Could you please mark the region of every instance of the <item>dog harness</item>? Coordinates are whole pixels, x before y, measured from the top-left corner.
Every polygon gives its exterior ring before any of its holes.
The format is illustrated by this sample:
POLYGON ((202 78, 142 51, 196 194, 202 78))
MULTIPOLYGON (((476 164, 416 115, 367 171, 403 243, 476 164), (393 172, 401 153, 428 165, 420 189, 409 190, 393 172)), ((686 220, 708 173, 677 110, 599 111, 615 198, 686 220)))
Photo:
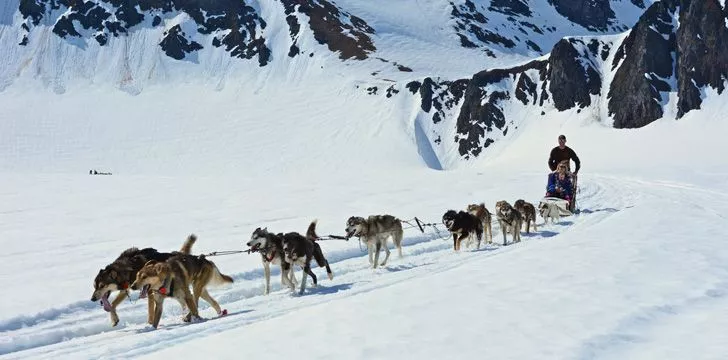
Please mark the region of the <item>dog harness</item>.
POLYGON ((265 252, 261 251, 264 257, 267 262, 271 262, 274 258, 276 254, 275 248, 271 253, 269 258, 266 254, 267 254, 267 249, 265 252))
POLYGON ((156 291, 160 294, 167 296, 173 296, 174 286, 174 281, 170 281, 170 280, 169 276, 164 282, 162 287, 161 287, 156 291), (170 284, 169 285, 169 286, 166 285, 170 284))

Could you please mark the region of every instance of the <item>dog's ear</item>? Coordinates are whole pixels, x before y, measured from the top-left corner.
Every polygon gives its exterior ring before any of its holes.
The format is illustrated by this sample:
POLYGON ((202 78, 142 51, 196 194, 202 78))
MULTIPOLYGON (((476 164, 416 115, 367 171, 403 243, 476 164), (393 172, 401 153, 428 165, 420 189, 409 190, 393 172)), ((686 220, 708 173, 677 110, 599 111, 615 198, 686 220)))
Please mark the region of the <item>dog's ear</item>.
POLYGON ((150 260, 146 262, 143 267, 150 266, 157 263, 157 261, 155 260, 150 260))
POLYGON ((154 271, 155 271, 157 276, 163 277, 166 273, 170 272, 170 265, 164 262, 157 262, 153 267, 154 271))

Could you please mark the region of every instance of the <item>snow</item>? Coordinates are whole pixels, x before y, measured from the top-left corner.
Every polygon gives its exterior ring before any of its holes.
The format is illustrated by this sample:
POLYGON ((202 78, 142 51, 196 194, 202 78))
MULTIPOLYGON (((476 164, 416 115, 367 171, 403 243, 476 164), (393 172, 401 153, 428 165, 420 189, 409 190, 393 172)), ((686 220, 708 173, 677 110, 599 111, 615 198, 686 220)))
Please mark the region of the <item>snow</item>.
MULTIPOLYGON (((302 357, 314 359, 528 358, 715 359, 728 352, 725 310, 728 306, 728 248, 725 244, 728 207, 728 167, 724 137, 728 129, 728 94, 705 88, 700 111, 692 111, 676 122, 671 114, 641 129, 619 130, 589 120, 588 111, 577 112, 512 106, 504 110, 509 119, 525 119, 485 157, 451 170, 438 170, 448 154, 432 148, 428 136, 437 128, 446 142, 449 132, 425 122, 417 102, 403 90, 390 99, 366 94, 366 86, 378 85, 380 95, 392 82, 367 77, 375 64, 336 62, 334 56, 302 57, 252 73, 224 54, 200 52, 199 65, 160 59, 146 44, 158 39, 157 30, 141 29, 128 38, 110 38, 110 49, 62 52, 51 37, 31 47, 46 54, 30 60, 29 71, 5 84, 0 101, 0 283, 6 291, 0 302, 0 359, 201 357, 218 359, 302 357), (239 254, 209 258, 236 283, 210 292, 230 314, 219 319, 204 301, 199 304, 204 321, 185 325, 178 303, 167 301, 159 330, 145 325, 147 306, 135 293, 117 309, 122 322, 114 328, 99 304, 90 301, 94 275, 131 245, 174 251, 191 232, 199 235, 193 254, 242 249, 256 226, 275 231, 304 231, 311 220, 318 219, 318 234, 342 235, 347 217, 386 213, 437 224, 445 211, 481 201, 492 211, 496 201, 523 199, 536 204, 544 194, 547 155, 561 132, 581 158, 579 214, 545 226, 539 216, 538 229, 517 244, 503 246, 499 226, 494 226, 494 245, 454 252, 446 234, 407 228, 402 259, 394 251, 386 267, 371 269, 356 240, 320 242, 335 276, 331 281, 315 266, 320 283, 300 297, 280 288, 280 271, 274 266, 271 295, 262 295, 264 280, 259 255, 239 254), (118 91, 116 76, 127 65, 138 93, 118 91), (71 71, 102 60, 107 62, 83 77, 71 71), (50 65, 54 56, 83 60, 56 67, 50 65), (207 77, 186 76, 191 66, 200 66, 207 77), (89 169, 111 171, 113 176, 88 176, 89 169)), ((393 19, 382 17, 391 27, 390 59, 406 65, 421 64, 423 73, 405 75, 413 78, 446 66, 393 45, 407 38, 393 19)), ((471 74, 485 59, 465 59, 445 75, 471 74)), ((438 18, 438 4, 429 0, 420 16, 438 18)), ((283 26, 272 40, 285 49, 290 38, 283 26)), ((625 34, 612 36, 609 64, 625 34)), ((448 47, 437 34, 429 50, 448 47)), ((16 35, 9 31, 0 35, 2 48, 16 35)), ((22 56, 11 51, 6 57, 21 64, 22 56)), ((273 13, 272 4, 261 3, 262 13, 273 13)), ((614 71, 600 68, 607 84, 614 71)))
MULTIPOLYGON (((112 176, 87 176, 79 168, 88 160, 73 153, 58 157, 22 156, 31 166, 21 171, 7 171, 1 179, 0 206, 4 219, 0 232, 5 240, 1 280, 11 291, 2 300, 0 351, 8 358, 113 358, 203 355, 216 358, 292 356, 305 349, 311 358, 399 358, 406 349, 406 358, 437 357, 455 352, 465 359, 490 354, 498 358, 581 357, 650 358, 656 350, 668 358, 690 353, 693 358, 710 358, 727 350, 720 327, 726 322, 716 314, 728 304, 728 249, 724 245, 728 190, 725 145, 719 140, 728 123, 708 114, 725 113, 725 99, 709 93, 704 113, 690 112, 680 122, 659 122, 634 132, 575 124, 564 117, 532 122, 493 159, 471 169, 431 171, 425 165, 400 167, 391 141, 379 142, 372 133, 330 126, 338 117, 325 118, 328 126, 302 127, 284 137, 289 142, 330 131, 353 145, 365 137, 391 151, 390 158, 379 154, 379 168, 363 158, 368 170, 356 172, 341 147, 323 155, 315 142, 288 155, 306 163, 313 156, 340 171, 304 172, 292 177, 268 167, 280 154, 277 141, 256 141, 258 131, 238 132, 241 151, 252 157, 245 172, 227 172, 221 160, 180 156, 178 161, 205 169, 219 165, 218 171, 166 172, 161 160, 170 158, 174 143, 188 144, 193 152, 205 149, 181 135, 212 140, 220 134, 198 133, 198 127, 174 126, 164 129, 169 143, 147 138, 135 142, 135 147, 169 147, 164 154, 144 157, 120 148, 116 165, 126 170, 112 176), (200 236, 193 253, 240 249, 255 227, 266 226, 277 231, 304 231, 310 220, 319 219, 319 234, 341 234, 347 217, 385 212, 437 223, 443 211, 483 200, 491 210, 496 200, 523 198, 535 203, 543 194, 546 154, 561 131, 582 159, 580 206, 583 212, 556 225, 542 225, 519 244, 453 252, 451 242, 408 228, 402 260, 394 254, 385 268, 372 270, 355 242, 321 242, 336 277, 330 282, 317 267, 321 285, 298 297, 280 289, 278 272, 273 273, 274 294, 262 296, 262 269, 257 255, 233 255, 213 258, 223 272, 233 276, 236 283, 212 293, 231 314, 218 320, 206 303, 201 306, 205 322, 183 325, 178 304, 168 304, 159 330, 151 331, 144 323, 146 304, 138 301, 120 305, 120 327, 112 329, 99 305, 88 301, 95 272, 131 245, 175 249, 191 231, 200 236), (59 160, 76 173, 35 171, 59 160), (161 173, 135 175, 133 171, 157 167, 161 173), (28 297, 42 287, 48 295, 28 297)), ((71 116, 65 123, 68 132, 57 135, 81 147, 84 134, 103 135, 103 131, 71 116)), ((224 121, 212 116, 206 125, 225 128, 224 121)), ((36 136, 36 149, 45 152, 43 136, 36 136)), ((121 118, 111 118, 109 124, 124 123, 121 118)), ((495 226, 495 243, 503 239, 495 226)), ((3 151, 3 164, 7 164, 9 152, 3 151)))

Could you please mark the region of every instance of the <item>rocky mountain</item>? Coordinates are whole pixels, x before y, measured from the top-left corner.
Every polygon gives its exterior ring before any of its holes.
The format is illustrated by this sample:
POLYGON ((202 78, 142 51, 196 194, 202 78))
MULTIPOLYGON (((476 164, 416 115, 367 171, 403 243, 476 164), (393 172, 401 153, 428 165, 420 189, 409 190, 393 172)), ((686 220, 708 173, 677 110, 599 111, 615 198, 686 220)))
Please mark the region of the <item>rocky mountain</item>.
POLYGON ((419 107, 415 121, 436 153, 447 164, 484 155, 490 146, 546 114, 570 111, 616 128, 639 128, 666 116, 682 117, 686 112, 699 110, 707 87, 723 93, 728 73, 728 13, 724 0, 408 0, 394 3, 383 0, 178 0, 8 0, 0 6, 0 46, 4 53, 0 67, 0 92, 18 83, 40 82, 60 95, 70 87, 107 83, 127 93, 140 94, 149 83, 175 85, 177 78, 200 77, 222 89, 228 82, 250 77, 262 86, 306 84, 303 79, 339 81, 339 85, 380 97, 383 105, 403 98, 419 107))
MULTIPOLYGON (((431 120, 429 128, 434 147, 446 147, 450 139, 441 139, 444 128, 454 127, 455 132, 453 140, 459 156, 468 159, 478 157, 493 144, 526 122, 550 112, 575 111, 617 128, 640 128, 672 112, 678 120, 687 112, 699 109, 707 86, 722 94, 728 80, 728 12, 724 4, 716 0, 662 0, 650 5, 631 29, 621 35, 568 37, 557 42, 546 56, 519 66, 484 70, 468 78, 451 80, 430 77, 403 85, 421 104, 422 115, 431 120)), ((602 9, 580 18, 593 26, 605 23, 597 14, 609 14, 605 2, 593 1, 593 9, 602 9)), ((576 14, 585 8, 570 7, 553 2, 566 14, 576 14)), ((522 2, 509 2, 513 7, 522 2)))

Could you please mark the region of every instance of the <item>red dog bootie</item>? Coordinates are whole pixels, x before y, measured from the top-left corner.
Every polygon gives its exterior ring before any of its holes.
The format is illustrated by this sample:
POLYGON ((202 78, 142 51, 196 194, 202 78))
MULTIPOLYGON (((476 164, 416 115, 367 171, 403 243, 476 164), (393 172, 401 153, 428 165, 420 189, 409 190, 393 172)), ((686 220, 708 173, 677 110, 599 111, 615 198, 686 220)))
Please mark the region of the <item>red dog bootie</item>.
POLYGON ((227 309, 223 309, 218 315, 222 317, 222 316, 226 316, 228 313, 227 309))

